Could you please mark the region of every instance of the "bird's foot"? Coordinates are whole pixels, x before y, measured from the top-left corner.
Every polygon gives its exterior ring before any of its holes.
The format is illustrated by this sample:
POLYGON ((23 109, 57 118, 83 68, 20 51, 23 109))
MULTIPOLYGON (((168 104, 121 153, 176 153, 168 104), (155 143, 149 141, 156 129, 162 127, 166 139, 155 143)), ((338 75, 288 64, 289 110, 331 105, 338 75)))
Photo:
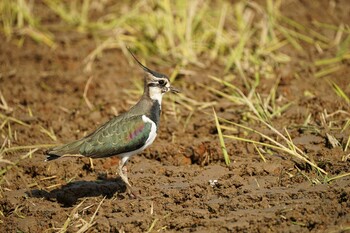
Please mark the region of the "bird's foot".
POLYGON ((141 198, 141 196, 137 194, 137 193, 132 190, 127 190, 127 192, 128 196, 132 199, 137 199, 141 198))
POLYGON ((133 199, 142 199, 142 197, 136 192, 132 189, 131 185, 128 180, 128 175, 127 177, 128 171, 127 166, 124 166, 124 164, 120 162, 118 171, 117 173, 123 181, 125 183, 126 187, 126 191, 128 196, 133 199))

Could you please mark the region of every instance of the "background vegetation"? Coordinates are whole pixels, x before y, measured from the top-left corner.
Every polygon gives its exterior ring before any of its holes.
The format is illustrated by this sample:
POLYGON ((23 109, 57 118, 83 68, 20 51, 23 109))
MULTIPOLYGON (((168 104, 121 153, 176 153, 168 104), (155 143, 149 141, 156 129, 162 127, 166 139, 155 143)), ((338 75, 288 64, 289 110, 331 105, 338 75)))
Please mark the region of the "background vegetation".
MULTIPOLYGON (((281 9, 281 0, 265 0, 259 4, 254 1, 237 1, 233 3, 223 0, 211 1, 199 0, 189 1, 181 0, 175 1, 165 0, 117 1, 77 0, 68 1, 58 0, 31 1, 27 0, 2 0, 0 4, 0 25, 3 36, 9 43, 13 43, 20 47, 28 40, 33 40, 42 46, 47 46, 54 50, 58 48, 57 33, 77 33, 94 39, 96 47, 82 62, 87 76, 96 66, 96 60, 109 50, 118 48, 127 54, 127 46, 146 61, 173 68, 170 79, 186 89, 192 89, 191 83, 178 77, 191 74, 191 70, 202 70, 201 74, 207 76, 213 85, 197 84, 204 88, 215 97, 219 97, 231 103, 232 108, 239 108, 235 117, 221 117, 215 108, 216 98, 203 102, 190 97, 184 93, 175 98, 170 98, 176 111, 189 111, 190 115, 203 111, 212 116, 225 162, 228 166, 233 158, 227 145, 234 140, 242 141, 252 145, 262 162, 270 162, 266 157, 278 154, 288 159, 295 160, 310 167, 311 174, 300 171, 312 183, 328 183, 336 179, 350 175, 346 172, 335 173, 325 168, 320 161, 315 160, 293 142, 293 134, 298 128, 320 134, 330 143, 330 147, 339 147, 345 154, 349 153, 350 135, 341 140, 335 136, 349 131, 350 117, 348 109, 341 108, 331 113, 324 111, 306 117, 302 124, 281 126, 280 120, 291 106, 298 104, 283 97, 278 88, 284 75, 297 80, 303 79, 298 69, 286 74, 289 66, 306 68, 312 77, 328 84, 330 92, 336 93, 344 106, 349 106, 350 102, 349 92, 350 84, 341 87, 332 76, 349 65, 350 53, 350 27, 345 22, 338 25, 313 20, 308 26, 282 13, 281 9), (206 75, 206 71, 212 69, 219 69, 218 75, 206 75), (307 53, 311 50, 315 51, 316 56, 310 59, 307 53), (58 19, 51 22, 46 15, 54 15, 58 19), (45 9, 45 13, 37 14, 38 9, 45 9), (340 114, 338 118, 331 117, 340 114)), ((12 124, 29 125, 24 122, 11 116, 11 109, 0 89, 0 126, 1 138, 0 161, 5 165, 0 172, 1 179, 21 161, 26 159, 39 149, 49 145, 16 145, 16 133, 11 130, 12 124), (17 162, 5 158, 6 154, 21 151, 22 155, 17 162)), ((57 139, 53 130, 42 127, 42 132, 53 141, 57 139)), ((316 91, 311 89, 304 92, 304 97, 315 96, 316 91)), ((133 92, 141 92, 141 83, 136 83, 133 92)), ((90 109, 94 108, 88 100, 84 91, 86 103, 90 109)), ((88 229, 93 219, 81 228, 88 229)), ((344 162, 350 159, 348 155, 343 158, 344 162)), ((185 125, 189 118, 181 119, 185 125)))

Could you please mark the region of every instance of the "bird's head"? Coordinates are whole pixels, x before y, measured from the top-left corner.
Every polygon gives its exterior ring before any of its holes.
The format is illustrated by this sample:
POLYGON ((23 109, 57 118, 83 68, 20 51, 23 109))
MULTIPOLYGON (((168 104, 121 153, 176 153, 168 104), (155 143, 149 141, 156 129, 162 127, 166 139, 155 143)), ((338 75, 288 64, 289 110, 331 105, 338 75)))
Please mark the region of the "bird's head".
POLYGON ((159 100, 157 101, 161 102, 162 95, 166 93, 167 92, 175 93, 179 93, 180 91, 172 86, 171 86, 169 78, 165 75, 152 70, 143 65, 134 55, 130 50, 129 51, 135 60, 139 65, 145 72, 145 82, 144 80, 145 89, 148 93, 150 98, 154 100, 159 100))

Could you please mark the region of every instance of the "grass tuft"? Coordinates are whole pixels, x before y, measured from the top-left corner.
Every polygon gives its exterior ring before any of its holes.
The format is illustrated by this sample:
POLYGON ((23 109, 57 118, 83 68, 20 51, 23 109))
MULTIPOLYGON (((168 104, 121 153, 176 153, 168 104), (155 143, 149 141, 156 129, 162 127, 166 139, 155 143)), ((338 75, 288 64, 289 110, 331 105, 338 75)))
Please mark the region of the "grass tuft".
MULTIPOLYGON (((263 106, 262 102, 260 99, 259 95, 254 95, 258 98, 256 99, 244 95, 240 89, 215 77, 210 77, 214 80, 224 84, 232 90, 235 96, 234 103, 246 106, 249 111, 246 115, 249 119, 258 122, 264 126, 273 136, 269 136, 268 134, 243 124, 239 124, 229 120, 221 119, 219 120, 231 126, 226 126, 225 129, 230 129, 230 131, 241 131, 258 135, 265 140, 258 140, 260 141, 234 135, 223 134, 222 137, 241 141, 251 143, 256 147, 261 146, 259 147, 281 152, 308 164, 318 172, 318 173, 326 175, 328 173, 323 169, 321 168, 314 162, 299 148, 295 145, 287 129, 284 127, 284 134, 272 126, 271 120, 266 111, 267 108, 263 106)), ((231 95, 225 95, 222 97, 229 97, 227 99, 232 101, 231 95)), ((217 119, 215 111, 213 116, 217 119)), ((220 91, 214 91, 217 93, 223 93, 220 91)), ((220 139, 220 132, 219 137, 220 139)))
POLYGON ((6 37, 8 41, 14 39, 15 36, 19 36, 18 45, 22 45, 25 37, 27 36, 40 43, 46 44, 48 46, 52 48, 56 47, 52 34, 44 31, 41 27, 39 19, 34 15, 33 10, 35 3, 24 0, 4 0, 0 2, 0 28, 6 37))

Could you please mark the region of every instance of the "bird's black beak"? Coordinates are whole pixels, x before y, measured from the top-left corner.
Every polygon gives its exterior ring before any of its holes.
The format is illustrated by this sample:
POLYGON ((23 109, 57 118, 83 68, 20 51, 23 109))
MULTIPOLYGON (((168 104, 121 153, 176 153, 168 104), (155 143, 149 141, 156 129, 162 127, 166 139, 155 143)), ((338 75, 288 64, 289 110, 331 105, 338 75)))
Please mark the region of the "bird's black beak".
POLYGON ((169 89, 170 92, 176 94, 182 92, 180 90, 172 86, 170 86, 169 89))

